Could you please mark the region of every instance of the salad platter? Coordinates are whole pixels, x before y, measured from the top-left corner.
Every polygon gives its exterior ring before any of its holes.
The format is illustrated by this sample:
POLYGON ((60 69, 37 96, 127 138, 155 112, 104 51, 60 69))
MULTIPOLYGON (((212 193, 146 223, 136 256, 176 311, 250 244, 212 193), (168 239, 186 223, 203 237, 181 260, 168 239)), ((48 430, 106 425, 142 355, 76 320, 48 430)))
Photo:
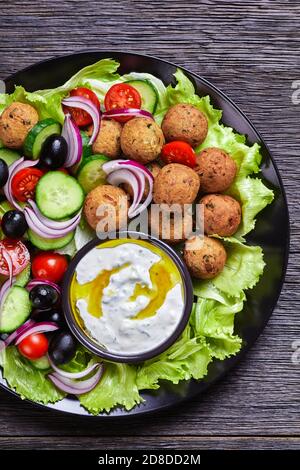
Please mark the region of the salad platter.
POLYGON ((6 79, 6 94, 0 94, 0 181, 1 189, 0 216, 0 384, 2 388, 36 405, 59 411, 100 418, 122 417, 160 410, 189 399, 203 392, 232 368, 255 342, 272 314, 284 281, 289 249, 289 222, 286 198, 278 170, 262 138, 244 114, 220 91, 201 77, 165 61, 143 55, 114 52, 87 52, 56 58, 32 66, 6 79), (164 231, 166 219, 170 227, 164 231))

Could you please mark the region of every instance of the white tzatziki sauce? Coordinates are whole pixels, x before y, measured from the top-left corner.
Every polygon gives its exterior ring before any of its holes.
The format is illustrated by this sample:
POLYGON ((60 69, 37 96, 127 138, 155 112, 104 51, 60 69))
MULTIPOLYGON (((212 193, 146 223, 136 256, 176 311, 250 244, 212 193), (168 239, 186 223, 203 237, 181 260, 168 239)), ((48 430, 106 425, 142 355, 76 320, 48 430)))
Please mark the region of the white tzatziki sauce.
POLYGON ((154 252, 141 244, 132 242, 124 243, 108 248, 95 247, 82 258, 76 267, 76 280, 81 290, 89 286, 96 292, 95 284, 101 277, 102 273, 110 273, 99 299, 93 297, 93 303, 99 304, 99 315, 91 314, 87 298, 76 298, 76 308, 89 335, 111 352, 131 355, 145 352, 154 349, 167 339, 175 330, 183 314, 184 304, 182 281, 178 273, 175 277, 175 281, 163 294, 163 303, 149 315, 144 318, 136 318, 138 314, 149 306, 154 292, 155 296, 164 285, 163 280, 158 278, 155 287, 151 279, 151 268, 155 269, 162 260, 158 251, 154 252), (136 292, 137 286, 142 286, 142 293, 136 292), (150 295, 143 295, 144 289, 150 295))

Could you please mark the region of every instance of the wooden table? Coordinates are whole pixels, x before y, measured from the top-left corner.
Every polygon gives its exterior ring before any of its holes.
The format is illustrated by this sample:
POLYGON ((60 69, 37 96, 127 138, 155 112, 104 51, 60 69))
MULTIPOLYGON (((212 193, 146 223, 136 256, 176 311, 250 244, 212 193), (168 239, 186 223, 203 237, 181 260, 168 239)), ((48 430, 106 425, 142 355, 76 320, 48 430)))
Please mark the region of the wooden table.
POLYGON ((220 88, 246 112, 269 146, 280 169, 288 195, 291 219, 292 238, 289 268, 283 292, 270 322, 253 349, 234 371, 205 395, 177 408, 151 416, 111 423, 66 416, 37 409, 0 391, 0 448, 52 449, 57 448, 87 449, 124 448, 184 448, 188 449, 213 448, 300 448, 300 397, 299 390, 300 366, 292 363, 292 341, 299 339, 300 315, 299 265, 300 217, 298 208, 300 177, 299 133, 300 107, 292 104, 292 81, 300 78, 300 3, 296 1, 194 1, 158 0, 60 1, 40 0, 36 7, 34 1, 0 1, 0 78, 42 59, 82 50, 116 50, 141 52, 170 60, 203 76, 220 88))

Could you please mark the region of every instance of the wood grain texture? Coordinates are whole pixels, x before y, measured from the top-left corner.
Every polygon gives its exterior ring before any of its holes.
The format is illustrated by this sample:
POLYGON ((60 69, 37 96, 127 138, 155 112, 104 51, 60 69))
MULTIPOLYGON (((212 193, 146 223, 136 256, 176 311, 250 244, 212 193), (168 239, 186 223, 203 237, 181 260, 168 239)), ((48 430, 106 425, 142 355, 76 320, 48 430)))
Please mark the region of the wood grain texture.
POLYGON ((292 81, 300 78, 300 35, 300 5, 298 1, 169 1, 112 0, 108 1, 54 1, 41 0, 36 7, 34 1, 12 1, 8 2, 0 1, 0 78, 42 59, 82 50, 116 50, 145 53, 170 60, 203 76, 225 92, 247 114, 268 144, 280 170, 288 196, 291 220, 291 254, 286 282, 280 299, 269 324, 247 357, 230 375, 201 398, 163 413, 130 420, 107 423, 71 417, 36 409, 0 391, 0 448, 126 448, 238 448, 299 448, 300 427, 299 388, 300 365, 294 365, 291 360, 293 340, 300 339, 300 297, 299 282, 300 240, 299 187, 300 183, 299 150, 299 128, 300 106, 291 105, 292 81))

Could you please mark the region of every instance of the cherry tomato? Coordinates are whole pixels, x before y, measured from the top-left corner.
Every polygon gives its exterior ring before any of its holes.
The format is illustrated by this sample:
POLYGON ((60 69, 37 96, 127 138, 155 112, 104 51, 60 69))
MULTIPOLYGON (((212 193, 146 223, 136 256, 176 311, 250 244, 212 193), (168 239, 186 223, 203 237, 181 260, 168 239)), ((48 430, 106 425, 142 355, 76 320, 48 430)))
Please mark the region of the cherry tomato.
MULTIPOLYGON (((84 127, 92 123, 92 119, 90 115, 85 111, 81 109, 63 106, 63 110, 65 114, 70 113, 77 126, 84 127)), ((70 96, 77 96, 86 98, 90 100, 97 108, 100 112, 100 103, 96 94, 91 90, 87 88, 82 87, 74 89, 70 92, 70 96)))
POLYGON ((20 273, 28 264, 30 260, 30 255, 28 250, 26 246, 20 241, 4 238, 0 243, 0 273, 6 276, 10 275, 9 274, 8 266, 6 261, 1 254, 1 250, 5 249, 11 257, 13 266, 13 274, 14 276, 20 273))
POLYGON ((32 262, 32 271, 35 278, 47 280, 57 283, 61 281, 66 270, 68 266, 67 258, 63 255, 48 251, 50 252, 42 252, 37 254, 34 258, 32 262))
POLYGON ((39 359, 47 353, 48 349, 48 340, 44 333, 36 333, 30 335, 25 338, 19 343, 18 347, 20 354, 27 358, 31 360, 39 359))
POLYGON ((40 170, 36 168, 26 168, 16 173, 12 180, 12 192, 14 196, 18 201, 25 202, 29 199, 34 198, 36 186, 39 180, 43 175, 44 173, 40 170))
MULTIPOLYGON (((141 97, 139 93, 135 88, 128 84, 124 83, 119 83, 121 84, 116 84, 111 87, 106 94, 104 102, 105 108, 108 111, 115 109, 126 108, 141 108, 141 97)), ((119 117, 113 118, 119 122, 126 122, 133 118, 124 116, 125 117, 119 117)))
POLYGON ((165 164, 173 163, 177 163, 185 165, 193 168, 196 164, 196 155, 193 149, 190 145, 185 142, 181 141, 173 141, 164 145, 161 152, 161 157, 165 164))

